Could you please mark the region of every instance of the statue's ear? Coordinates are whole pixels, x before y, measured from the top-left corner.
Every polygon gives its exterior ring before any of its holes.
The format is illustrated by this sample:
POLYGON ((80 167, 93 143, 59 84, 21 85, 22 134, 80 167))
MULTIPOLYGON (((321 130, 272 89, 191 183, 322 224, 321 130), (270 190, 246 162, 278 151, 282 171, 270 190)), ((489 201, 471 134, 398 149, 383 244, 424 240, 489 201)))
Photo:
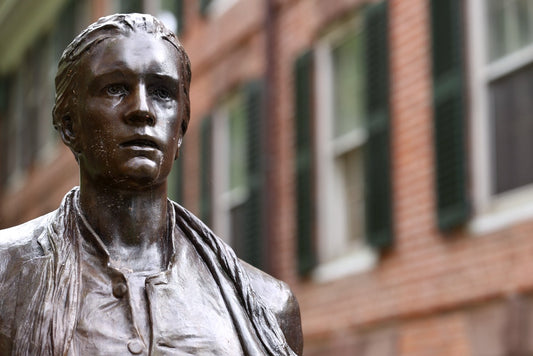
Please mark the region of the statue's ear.
POLYGON ((80 153, 79 145, 80 146, 78 137, 77 132, 74 121, 70 115, 66 115, 61 118, 61 128, 60 133, 63 141, 73 152, 80 153))
POLYGON ((180 149, 182 144, 182 140, 183 138, 181 134, 178 139, 178 147, 175 154, 175 160, 178 159, 180 151, 180 149))

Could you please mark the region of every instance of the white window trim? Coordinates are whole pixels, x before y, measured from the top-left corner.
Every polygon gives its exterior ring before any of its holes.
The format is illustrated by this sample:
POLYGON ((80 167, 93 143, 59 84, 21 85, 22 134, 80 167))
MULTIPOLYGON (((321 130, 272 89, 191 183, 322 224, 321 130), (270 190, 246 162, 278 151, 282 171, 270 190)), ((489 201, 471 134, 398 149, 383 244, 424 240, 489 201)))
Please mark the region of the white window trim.
MULTIPOLYGON (((366 142, 367 134, 364 129, 356 130, 338 138, 334 142, 329 138, 333 136, 333 113, 332 109, 334 104, 333 91, 331 78, 333 77, 331 60, 332 44, 339 41, 347 32, 360 26, 360 18, 356 18, 340 26, 319 41, 315 47, 314 55, 316 79, 315 92, 315 97, 320 99, 315 102, 317 115, 315 121, 317 135, 315 142, 317 149, 317 184, 319 188, 317 195, 318 201, 322 203, 317 205, 318 225, 317 251, 328 251, 332 239, 340 235, 336 230, 340 227, 334 222, 337 215, 331 204, 331 187, 336 187, 335 176, 335 157, 354 148, 362 145, 366 142)), ((377 264, 377 252, 364 242, 359 242, 347 247, 346 253, 327 262, 319 262, 318 266, 312 271, 312 277, 315 282, 321 283, 370 270, 377 264)))
MULTIPOLYGON (((213 143, 212 147, 213 167, 213 175, 218 178, 213 181, 213 230, 220 236, 230 245, 234 242, 231 230, 231 209, 245 202, 249 197, 250 192, 248 186, 234 188, 227 191, 230 181, 228 166, 228 160, 230 147, 228 138, 230 133, 229 124, 229 114, 228 103, 232 100, 225 100, 218 110, 216 110, 213 116, 213 143)), ((236 93, 235 96, 241 96, 241 93, 236 93)))
POLYGON ((486 32, 487 25, 485 16, 479 16, 485 13, 484 0, 469 0, 467 4, 467 34, 469 53, 469 60, 468 64, 470 103, 469 107, 470 127, 470 149, 472 153, 471 165, 473 178, 472 185, 474 216, 469 225, 469 230, 476 235, 483 235, 506 227, 525 220, 533 218, 533 184, 496 195, 491 195, 491 154, 489 95, 488 86, 489 82, 533 62, 533 44, 488 64, 486 32))

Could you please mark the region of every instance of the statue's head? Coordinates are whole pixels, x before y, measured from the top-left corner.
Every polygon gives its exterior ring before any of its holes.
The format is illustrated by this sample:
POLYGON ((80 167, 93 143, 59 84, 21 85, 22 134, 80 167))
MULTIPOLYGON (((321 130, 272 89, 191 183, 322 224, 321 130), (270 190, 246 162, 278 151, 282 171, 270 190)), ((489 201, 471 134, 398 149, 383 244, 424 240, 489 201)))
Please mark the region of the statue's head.
POLYGON ((104 41, 119 36, 127 36, 135 32, 144 32, 171 44, 177 50, 176 62, 180 76, 180 100, 182 107, 182 135, 186 133, 190 117, 190 107, 189 90, 191 77, 190 62, 186 52, 174 33, 168 29, 156 18, 147 14, 116 14, 101 18, 83 31, 66 47, 59 61, 57 74, 55 79, 56 93, 55 105, 53 111, 53 121, 55 129, 60 130, 62 118, 70 115, 76 108, 76 95, 78 87, 77 77, 80 61, 84 56, 90 55, 91 48, 104 41))
POLYGON ((166 179, 173 160, 177 157, 182 138, 187 129, 190 116, 189 90, 191 74, 188 56, 175 35, 158 20, 150 15, 140 14, 118 14, 102 18, 87 28, 68 45, 60 59, 56 81, 56 100, 53 112, 54 127, 59 131, 63 140, 73 152, 80 165, 80 171, 88 176, 101 177, 107 174, 115 181, 128 181, 128 177, 138 175, 148 182, 159 177, 166 179))

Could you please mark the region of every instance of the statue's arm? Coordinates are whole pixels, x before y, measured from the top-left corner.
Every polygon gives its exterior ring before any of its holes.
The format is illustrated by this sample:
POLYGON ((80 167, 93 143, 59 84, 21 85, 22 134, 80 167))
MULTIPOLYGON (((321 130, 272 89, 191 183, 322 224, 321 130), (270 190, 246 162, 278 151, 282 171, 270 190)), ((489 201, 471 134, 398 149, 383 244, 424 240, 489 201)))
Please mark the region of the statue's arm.
POLYGON ((17 287, 17 275, 15 269, 13 268, 13 260, 8 250, 0 244, 0 355, 10 355, 12 349, 11 330, 13 321, 15 308, 17 287))
POLYGON ((299 305, 294 295, 286 283, 278 280, 241 260, 242 265, 247 271, 256 293, 270 310, 274 313, 287 342, 293 351, 298 355, 302 355, 303 345, 303 340, 300 313, 299 305))
POLYGON ((0 230, 0 356, 7 355, 11 355, 14 322, 16 318, 15 314, 19 295, 19 290, 29 290, 34 286, 29 286, 20 280, 21 276, 22 265, 27 261, 43 256, 44 252, 37 240, 40 235, 45 234, 46 221, 45 217, 40 217, 24 224, 7 229, 0 230))
POLYGON ((288 287, 285 284, 284 288, 287 295, 286 301, 281 313, 277 314, 278 321, 288 343, 292 350, 298 355, 303 355, 303 339, 301 323, 301 319, 299 305, 295 297, 288 287))

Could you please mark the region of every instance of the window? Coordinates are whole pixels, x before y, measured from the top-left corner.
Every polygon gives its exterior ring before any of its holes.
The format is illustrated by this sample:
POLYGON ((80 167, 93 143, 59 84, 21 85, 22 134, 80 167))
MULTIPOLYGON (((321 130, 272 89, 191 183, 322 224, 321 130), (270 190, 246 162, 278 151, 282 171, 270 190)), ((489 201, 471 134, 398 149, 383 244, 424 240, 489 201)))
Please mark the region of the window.
POLYGON ((50 36, 42 38, 28 51, 22 66, 7 78, 4 84, 9 93, 4 109, 3 126, 7 135, 5 137, 5 150, 3 160, 4 174, 3 183, 12 189, 16 189, 23 180, 27 170, 36 161, 49 158, 57 140, 57 136, 54 132, 52 124, 51 115, 54 100, 53 89, 53 78, 55 74, 54 54, 51 38, 50 36))
POLYGON ((296 134, 296 180, 298 217, 299 265, 301 274, 311 273, 319 280, 325 280, 368 269, 376 262, 375 248, 388 247, 392 241, 391 193, 389 172, 390 166, 388 113, 388 78, 386 1, 360 11, 348 21, 338 24, 318 41, 312 51, 300 56, 295 64, 296 134))
POLYGON ((246 117, 242 93, 237 92, 225 101, 215 115, 214 122, 214 145, 216 149, 214 153, 214 170, 218 178, 214 188, 215 203, 214 208, 213 223, 214 229, 239 251, 239 235, 243 235, 238 227, 243 225, 245 217, 243 213, 246 207, 245 203, 249 197, 247 173, 246 167, 247 157, 246 117))
POLYGON ((262 187, 260 119, 262 85, 258 82, 252 82, 233 93, 222 101, 213 115, 206 118, 202 125, 202 185, 201 214, 203 218, 212 223, 213 230, 231 245, 239 257, 257 266, 261 266, 262 261, 261 216, 261 205, 262 187))
POLYGON ((533 121, 531 115, 533 104, 529 98, 533 92, 533 2, 525 0, 487 1, 472 0, 468 1, 468 15, 472 23, 468 26, 469 33, 471 97, 472 141, 474 185, 474 201, 477 217, 474 223, 474 227, 481 230, 502 225, 512 220, 532 216, 533 206, 533 162, 530 158, 533 147, 531 136, 533 129, 533 121))
POLYGON ((73 38, 78 30, 76 26, 84 23, 87 3, 68 1, 58 16, 59 19, 49 33, 36 37, 34 42, 27 48, 16 48, 21 54, 20 64, 10 72, 2 75, 2 89, 5 93, 0 114, 3 148, 1 155, 1 175, 0 180, 3 188, 16 190, 23 181, 27 172, 35 162, 41 162, 52 157, 51 153, 57 145, 58 137, 53 127, 51 114, 54 103, 54 79, 56 74, 58 61, 64 49, 73 38))
POLYGON ((316 77, 316 98, 317 112, 316 123, 317 129, 316 146, 319 157, 317 164, 318 199, 323 203, 318 206, 319 225, 318 256, 320 262, 330 262, 341 256, 361 249, 364 245, 364 197, 363 153, 367 136, 364 113, 364 98, 363 35, 360 21, 354 21, 324 37, 315 49, 316 77))

